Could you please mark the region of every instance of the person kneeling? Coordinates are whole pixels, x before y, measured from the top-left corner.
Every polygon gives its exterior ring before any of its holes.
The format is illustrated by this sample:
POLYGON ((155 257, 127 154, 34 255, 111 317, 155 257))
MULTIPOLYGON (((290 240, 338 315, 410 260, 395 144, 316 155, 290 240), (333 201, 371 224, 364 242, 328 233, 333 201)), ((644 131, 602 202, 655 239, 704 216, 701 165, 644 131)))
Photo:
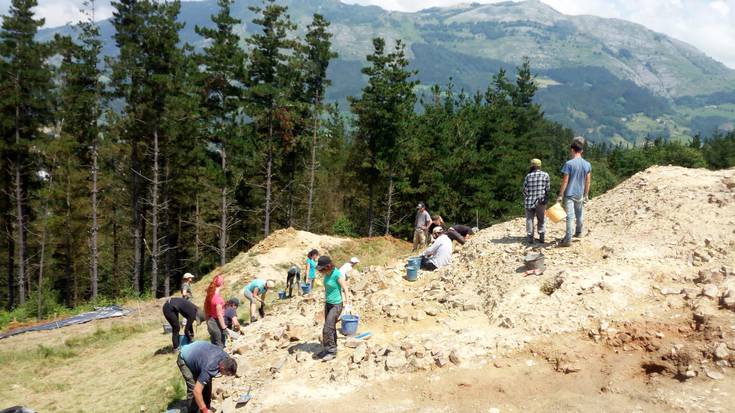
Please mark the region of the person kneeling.
POLYGON ((452 247, 452 241, 444 232, 442 227, 438 226, 432 230, 433 243, 421 254, 422 258, 421 263, 421 269, 424 270, 432 271, 451 263, 452 247))
POLYGON ((230 376, 236 375, 237 369, 237 364, 235 360, 227 355, 223 349, 218 346, 205 341, 197 341, 182 348, 177 359, 177 364, 184 379, 187 387, 187 411, 192 413, 196 412, 209 413, 211 407, 212 385, 212 380, 220 374, 230 376))

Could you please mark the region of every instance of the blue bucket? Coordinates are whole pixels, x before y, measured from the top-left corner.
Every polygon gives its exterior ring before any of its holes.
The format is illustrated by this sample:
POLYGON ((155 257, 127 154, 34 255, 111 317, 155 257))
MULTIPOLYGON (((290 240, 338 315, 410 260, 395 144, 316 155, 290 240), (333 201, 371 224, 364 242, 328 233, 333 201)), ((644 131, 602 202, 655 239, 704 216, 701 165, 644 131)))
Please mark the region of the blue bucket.
POLYGON ((308 283, 303 283, 301 286, 301 287, 303 294, 309 294, 311 290, 311 285, 308 283))
POLYGON ((413 267, 420 268, 422 259, 421 255, 417 257, 412 257, 408 259, 408 261, 407 266, 411 266, 413 267))
POLYGON ((279 291, 278 294, 279 299, 282 300, 286 299, 286 292, 284 291, 279 291))
POLYGON ((414 281, 417 279, 418 271, 418 267, 414 266, 406 266, 407 273, 406 277, 408 281, 414 281))
POLYGON ((350 314, 341 316, 341 333, 346 336, 351 336, 356 334, 358 328, 359 320, 359 316, 355 315, 348 315, 350 314))

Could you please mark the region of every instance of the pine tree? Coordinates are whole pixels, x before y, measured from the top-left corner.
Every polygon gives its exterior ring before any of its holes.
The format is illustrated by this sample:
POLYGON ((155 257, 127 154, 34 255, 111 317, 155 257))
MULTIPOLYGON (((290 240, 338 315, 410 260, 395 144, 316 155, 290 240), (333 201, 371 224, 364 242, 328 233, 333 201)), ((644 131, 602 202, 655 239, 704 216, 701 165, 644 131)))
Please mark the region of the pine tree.
POLYGON ((306 43, 306 58, 307 56, 305 81, 307 87, 306 96, 311 105, 313 123, 312 130, 311 155, 309 167, 309 180, 307 210, 306 231, 311 229, 314 194, 315 174, 318 164, 316 155, 317 149, 317 141, 320 130, 320 121, 323 113, 322 102, 324 98, 325 89, 332 83, 326 77, 330 60, 336 58, 338 54, 331 50, 331 39, 332 35, 328 30, 330 23, 321 14, 314 14, 312 22, 307 28, 308 32, 305 37, 306 43))
POLYGON ((282 143, 290 142, 293 138, 293 114, 294 106, 291 100, 293 89, 292 82, 293 66, 289 65, 289 56, 296 48, 297 44, 291 36, 296 27, 291 21, 286 7, 276 4, 274 0, 263 0, 264 7, 251 7, 250 10, 256 14, 253 23, 262 28, 261 32, 254 33, 247 41, 250 46, 250 53, 247 80, 248 89, 246 94, 247 110, 253 120, 256 133, 262 137, 265 162, 264 170, 265 180, 264 219, 264 236, 269 236, 271 229, 271 215, 273 210, 274 174, 280 151, 276 139, 280 138, 282 143))
POLYGON ((417 83, 409 80, 415 73, 407 69, 408 63, 405 54, 405 46, 401 41, 397 41, 393 52, 385 54, 385 40, 376 37, 373 41, 374 52, 366 58, 370 65, 362 69, 362 73, 368 76, 368 82, 360 98, 350 98, 352 109, 357 118, 356 124, 358 129, 356 137, 361 142, 356 150, 366 152, 369 161, 363 167, 367 176, 368 194, 368 236, 372 236, 374 229, 374 194, 380 178, 380 168, 387 170, 389 202, 386 211, 386 233, 389 229, 394 180, 394 167, 397 159, 399 143, 406 128, 408 118, 412 112, 415 101, 413 88, 417 83))
POLYGON ((230 195, 232 182, 228 169, 228 153, 231 157, 237 157, 237 152, 230 151, 231 140, 236 146, 242 138, 242 129, 240 125, 242 101, 244 92, 245 71, 244 67, 246 56, 239 43, 241 38, 234 32, 234 27, 239 24, 240 20, 232 17, 230 11, 233 0, 218 0, 219 14, 211 16, 216 29, 196 27, 196 32, 209 41, 200 58, 203 73, 199 81, 209 140, 218 145, 221 172, 220 199, 219 244, 218 250, 220 258, 219 265, 225 265, 227 261, 228 241, 228 232, 234 220, 230 195))
POLYGON ((48 45, 37 42, 35 38, 38 28, 44 24, 44 19, 34 19, 33 8, 37 6, 36 0, 12 0, 7 16, 3 16, 0 32, 0 58, 3 62, 0 78, 0 112, 2 116, 2 128, 6 151, 2 157, 11 160, 12 178, 12 188, 3 188, 8 193, 12 193, 15 225, 14 230, 15 238, 13 242, 17 254, 15 261, 17 268, 18 302, 23 305, 27 296, 27 206, 30 175, 29 167, 31 154, 28 149, 40 136, 42 127, 48 124, 50 117, 51 70, 46 62, 50 52, 48 45))

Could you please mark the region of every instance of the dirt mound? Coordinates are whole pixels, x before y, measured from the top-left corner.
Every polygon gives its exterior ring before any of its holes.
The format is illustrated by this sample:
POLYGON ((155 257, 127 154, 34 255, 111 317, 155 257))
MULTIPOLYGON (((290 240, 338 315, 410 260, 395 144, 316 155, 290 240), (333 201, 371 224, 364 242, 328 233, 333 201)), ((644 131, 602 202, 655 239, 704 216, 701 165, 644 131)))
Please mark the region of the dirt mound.
MULTIPOLYGON (((222 381, 219 393, 225 411, 235 411, 233 398, 252 384, 258 393, 247 409, 285 411, 292 402, 308 400, 314 412, 370 383, 395 382, 394 377, 449 377, 445 367, 462 369, 507 368, 526 358, 522 386, 533 382, 526 369, 542 362, 556 374, 585 376, 586 381, 609 378, 616 365, 605 358, 627 353, 626 369, 614 373, 633 381, 616 387, 616 400, 622 411, 635 411, 640 404, 664 411, 679 409, 698 411, 703 404, 663 397, 665 391, 678 392, 659 382, 661 393, 639 392, 637 379, 649 382, 654 375, 685 380, 692 394, 707 390, 690 383, 720 380, 729 374, 735 348, 735 317, 735 254, 735 170, 712 172, 670 167, 655 167, 634 176, 615 189, 591 201, 585 209, 586 232, 569 248, 555 248, 552 244, 530 246, 524 245, 524 220, 518 219, 485 229, 455 251, 453 265, 432 273, 422 272, 417 282, 403 280, 404 266, 372 267, 350 278, 354 309, 361 315, 360 330, 373 333, 370 341, 341 340, 339 358, 327 364, 310 359, 318 349, 322 317, 322 293, 281 302, 265 319, 246 327, 244 337, 232 344, 239 360, 248 369, 244 377, 222 381), (543 275, 524 277, 523 258, 530 252, 543 252, 547 269, 543 275), (588 363, 592 353, 602 361, 588 363)), ((310 236, 296 231, 274 234, 262 253, 242 254, 224 269, 232 273, 245 272, 257 264, 273 272, 292 255, 279 252, 283 243, 293 256, 302 257, 309 246, 293 240, 310 236)), ((432 410, 431 396, 422 397, 420 392, 399 408, 404 411, 432 410)), ((563 236, 563 224, 549 225, 547 239, 563 236)), ((557 400, 542 405, 544 410, 563 410, 569 406, 557 400)), ((370 393, 357 402, 367 406, 384 396, 370 393)), ((458 411, 477 411, 478 407, 456 402, 458 411)), ((521 399, 506 404, 516 408, 525 405, 521 399)), ((585 402, 589 410, 606 407, 585 402)), ((341 242, 320 237, 319 242, 341 242)), ((611 383, 598 388, 614 388, 611 383)))
POLYGON ((233 292, 254 278, 274 279, 278 281, 285 280, 287 269, 293 265, 297 265, 303 270, 304 263, 309 250, 316 248, 322 253, 327 253, 350 240, 343 238, 321 235, 289 228, 276 231, 247 251, 240 253, 224 266, 216 269, 197 283, 195 291, 201 296, 214 275, 222 273, 225 277, 226 287, 233 292))

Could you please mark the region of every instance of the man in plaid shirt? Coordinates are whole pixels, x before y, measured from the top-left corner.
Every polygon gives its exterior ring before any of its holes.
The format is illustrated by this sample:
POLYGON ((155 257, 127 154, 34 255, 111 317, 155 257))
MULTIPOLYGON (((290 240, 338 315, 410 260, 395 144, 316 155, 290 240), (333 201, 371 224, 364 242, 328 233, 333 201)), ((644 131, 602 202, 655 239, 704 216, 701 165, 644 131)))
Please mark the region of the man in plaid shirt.
POLYGON ((524 197, 524 205, 526 213, 526 228, 529 244, 534 244, 534 217, 536 217, 538 224, 539 242, 545 243, 545 225, 544 218, 546 204, 548 200, 548 194, 550 187, 550 179, 548 174, 541 170, 541 161, 534 158, 531 162, 530 172, 525 176, 523 189, 524 197))

